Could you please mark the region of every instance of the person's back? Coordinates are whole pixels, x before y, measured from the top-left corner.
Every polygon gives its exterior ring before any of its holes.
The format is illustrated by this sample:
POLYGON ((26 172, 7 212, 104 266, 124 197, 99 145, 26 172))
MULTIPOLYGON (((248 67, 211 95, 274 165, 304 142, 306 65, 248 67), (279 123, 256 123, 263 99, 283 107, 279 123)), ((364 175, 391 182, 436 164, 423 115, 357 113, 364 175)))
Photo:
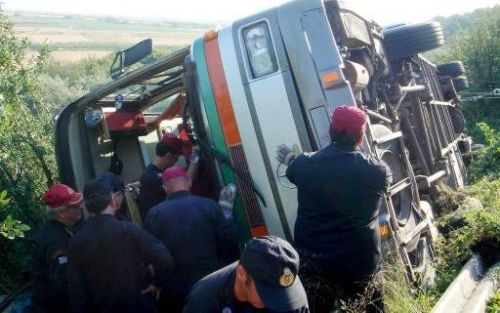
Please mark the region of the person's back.
POLYGON ((148 211, 154 206, 164 200, 166 195, 161 187, 161 176, 162 170, 153 164, 149 164, 146 168, 145 172, 141 175, 140 182, 140 192, 138 198, 138 203, 141 216, 144 219, 148 211))
MULTIPOLYGON (((160 284, 173 266, 172 258, 162 243, 136 225, 129 222, 117 220, 114 215, 104 211, 91 218, 80 232, 71 240, 70 247, 69 282, 70 304, 73 312, 155 312, 155 304, 152 296, 141 292, 147 288, 147 264, 154 264, 156 271, 155 284, 160 284)), ((84 192, 87 208, 91 211, 92 204, 88 199, 93 197, 98 199, 102 197, 101 192, 98 188, 103 183, 98 181, 87 184, 84 192)), ((112 213, 117 211, 116 204, 106 207, 112 213)), ((111 193, 110 187, 102 192, 102 194, 111 193)), ((112 204, 117 200, 113 195, 112 204)))
MULTIPOLYGON (((186 191, 172 194, 167 196, 167 201, 152 208, 146 221, 145 227, 158 238, 160 238, 170 250, 176 261, 176 270, 189 272, 196 271, 206 271, 207 268, 214 269, 218 264, 217 249, 215 242, 214 234, 216 234, 215 227, 216 214, 215 216, 216 203, 208 199, 195 196, 186 191)), ((173 272, 173 277, 177 274, 173 272)))
POLYGON ((166 200, 151 209, 145 220, 144 227, 164 243, 172 254, 176 265, 175 270, 169 277, 164 288, 164 295, 173 297, 166 302, 171 302, 168 307, 181 306, 185 297, 194 283, 206 275, 223 266, 224 262, 221 256, 225 253, 237 250, 237 245, 239 237, 238 229, 234 222, 225 218, 217 203, 210 199, 192 195, 188 190, 187 174, 183 168, 173 167, 164 171, 164 185, 168 192, 166 200))
POLYGON ((299 205, 297 220, 295 226, 295 243, 298 247, 325 254, 329 251, 332 259, 341 261, 350 260, 348 269, 343 266, 341 270, 361 275, 372 272, 379 260, 379 251, 380 239, 378 229, 378 209, 386 187, 386 170, 384 166, 372 158, 351 147, 334 143, 317 153, 299 156, 288 169, 287 176, 298 188, 299 205))
POLYGON ((298 187, 298 211, 295 226, 295 243, 308 266, 302 270, 314 281, 316 276, 322 278, 315 283, 329 293, 333 290, 340 293, 331 295, 322 299, 316 298, 314 305, 318 312, 330 312, 333 305, 329 300, 338 297, 348 300, 353 300, 361 294, 369 297, 370 302, 365 308, 370 312, 383 312, 382 292, 378 285, 373 292, 366 288, 379 269, 380 264, 381 240, 378 220, 379 208, 390 181, 390 174, 387 168, 373 157, 363 153, 359 149, 363 141, 367 118, 366 113, 356 107, 340 106, 333 111, 330 129, 332 144, 316 153, 305 153, 298 156, 286 145, 279 146, 277 157, 279 161, 288 166, 286 174, 289 180, 298 187))
POLYGON ((338 106, 333 113, 330 134, 332 144, 316 153, 305 153, 298 156, 286 145, 279 146, 277 157, 279 161, 288 166, 286 174, 289 180, 297 186, 299 203, 295 225, 295 243, 307 266, 301 270, 311 279, 311 289, 322 288, 328 293, 335 292, 321 299, 312 295, 317 312, 330 312, 334 303, 327 300, 339 297, 347 301, 353 301, 361 295, 368 297, 370 303, 366 305, 367 312, 384 312, 383 293, 378 284, 372 283, 374 290, 367 288, 380 267, 381 244, 378 217, 380 205, 391 179, 390 171, 376 159, 358 150, 363 142, 367 118, 366 112, 352 106, 338 106))
POLYGON ((110 215, 99 215, 90 219, 80 233, 74 237, 71 243, 72 259, 72 266, 80 268, 83 283, 86 287, 87 296, 86 311, 91 312, 133 312, 152 311, 154 307, 153 299, 148 295, 142 295, 140 291, 147 287, 146 276, 146 270, 143 258, 140 239, 143 235, 137 225, 121 221, 110 215))

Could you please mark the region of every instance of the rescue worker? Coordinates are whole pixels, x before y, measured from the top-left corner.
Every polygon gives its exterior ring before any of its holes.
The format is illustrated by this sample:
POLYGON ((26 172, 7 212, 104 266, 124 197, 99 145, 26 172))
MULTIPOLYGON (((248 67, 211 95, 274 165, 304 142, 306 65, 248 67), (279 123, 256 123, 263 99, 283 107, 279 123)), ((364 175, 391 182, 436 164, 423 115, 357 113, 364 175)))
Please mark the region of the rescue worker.
POLYGON ((154 160, 146 168, 140 179, 141 188, 138 198, 138 203, 142 219, 144 219, 150 208, 163 201, 166 195, 162 187, 162 182, 161 177, 163 170, 174 165, 181 153, 182 149, 182 142, 178 137, 171 133, 165 133, 156 146, 155 155, 154 160))
MULTIPOLYGON (((181 140, 177 136, 172 133, 165 133, 156 147, 156 154, 152 163, 148 165, 140 180, 141 187, 138 199, 138 203, 142 219, 144 220, 150 208, 163 201, 166 195, 162 187, 162 180, 161 178, 163 170, 174 165, 177 161, 179 156, 182 154, 183 144, 181 140)), ((192 179, 196 176, 200 159, 198 153, 193 152, 189 159, 188 173, 190 178, 192 179)))
MULTIPOLYGON (((343 294, 349 298, 354 298, 358 293, 362 294, 370 279, 379 269, 381 246, 378 218, 379 207, 390 182, 390 174, 386 167, 372 157, 360 151, 360 147, 363 142, 367 118, 365 112, 355 107, 340 106, 333 112, 330 133, 332 144, 315 153, 304 153, 298 156, 289 148, 283 145, 278 148, 278 160, 288 166, 286 174, 288 179, 298 187, 298 209, 295 227, 295 243, 304 262, 311 257, 321 270, 321 275, 335 286, 340 286, 343 294)), ((382 301, 378 301, 377 305, 381 309, 382 301)))
POLYGON ((76 192, 68 186, 61 184, 56 184, 49 188, 44 197, 44 201, 47 205, 46 209, 49 219, 42 231, 38 234, 34 251, 32 265, 32 271, 34 279, 32 298, 32 305, 31 312, 63 313, 68 312, 67 289, 66 280, 68 257, 68 244, 70 239, 76 231, 78 231, 82 223, 82 194, 76 192))
POLYGON ((274 236, 267 236, 252 239, 248 242, 239 260, 205 277, 195 284, 189 295, 183 313, 204 313, 221 312, 225 313, 238 312, 288 312, 305 313, 309 312, 307 297, 298 274, 299 268, 299 255, 291 245, 284 240, 274 236))
POLYGON ((232 205, 226 206, 224 212, 213 199, 192 195, 189 191, 190 185, 186 170, 181 167, 175 166, 166 169, 163 174, 163 187, 167 194, 166 200, 152 208, 145 219, 144 227, 163 242, 172 253, 176 265, 175 270, 168 278, 162 289, 162 296, 160 300, 160 311, 181 312, 185 298, 193 284, 206 275, 229 263, 224 261, 222 256, 230 254, 236 255, 231 261, 237 260, 238 252, 239 229, 232 219, 232 205))
POLYGON ((118 208, 116 199, 109 184, 101 180, 94 180, 86 183, 83 193, 86 207, 90 213, 94 214, 80 232, 71 240, 69 251, 70 259, 68 271, 68 281, 69 297, 71 312, 109 312, 155 312, 155 299, 158 295, 161 284, 173 267, 173 260, 171 255, 162 243, 136 225, 129 222, 117 220, 114 216, 118 208), (146 286, 147 275, 145 269, 149 266, 155 274, 152 285, 146 286))
POLYGON ((126 212, 124 210, 122 206, 125 196, 124 192, 125 190, 125 185, 123 180, 121 176, 109 171, 102 174, 99 179, 101 182, 106 183, 111 187, 114 199, 116 203, 118 209, 115 215, 116 218, 120 220, 127 220, 126 212))

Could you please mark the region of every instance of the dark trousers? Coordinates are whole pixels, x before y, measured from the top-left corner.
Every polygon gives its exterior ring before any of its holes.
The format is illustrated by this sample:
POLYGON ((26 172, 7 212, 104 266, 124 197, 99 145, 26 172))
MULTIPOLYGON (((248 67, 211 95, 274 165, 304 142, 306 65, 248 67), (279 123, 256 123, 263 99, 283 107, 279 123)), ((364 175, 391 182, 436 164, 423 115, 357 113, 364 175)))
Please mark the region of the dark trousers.
POLYGON ((163 286, 162 291, 158 304, 159 313, 182 313, 185 300, 193 284, 193 281, 183 280, 178 280, 174 281, 169 281, 168 285, 163 286))

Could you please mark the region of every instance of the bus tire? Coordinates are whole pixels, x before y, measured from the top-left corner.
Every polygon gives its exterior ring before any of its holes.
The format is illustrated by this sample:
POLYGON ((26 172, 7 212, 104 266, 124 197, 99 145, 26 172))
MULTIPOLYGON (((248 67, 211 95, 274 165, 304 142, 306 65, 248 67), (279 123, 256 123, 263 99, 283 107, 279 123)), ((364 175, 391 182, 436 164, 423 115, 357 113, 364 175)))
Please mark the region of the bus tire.
POLYGON ((423 23, 404 25, 387 29, 383 31, 384 37, 384 42, 385 50, 390 61, 395 61, 403 58, 412 56, 422 52, 428 51, 436 48, 444 44, 444 35, 440 23, 436 22, 426 22, 428 23, 423 23))
POLYGON ((452 62, 444 63, 437 66, 437 69, 438 75, 443 76, 457 77, 464 74, 465 72, 465 68, 462 62, 460 61, 454 61, 452 62))
POLYGON ((454 88, 455 88, 456 92, 460 92, 470 87, 469 86, 468 79, 464 76, 460 76, 452 79, 454 88))

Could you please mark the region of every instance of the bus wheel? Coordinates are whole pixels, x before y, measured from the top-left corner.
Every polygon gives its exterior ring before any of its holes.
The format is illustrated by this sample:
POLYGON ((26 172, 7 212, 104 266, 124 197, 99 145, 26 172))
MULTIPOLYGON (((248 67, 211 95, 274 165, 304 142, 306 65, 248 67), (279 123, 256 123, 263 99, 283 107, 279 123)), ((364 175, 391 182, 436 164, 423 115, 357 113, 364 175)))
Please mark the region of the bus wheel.
POLYGON ((404 25, 383 30, 385 50, 388 56, 389 60, 394 61, 436 48, 444 44, 444 35, 440 23, 436 22, 426 22, 428 23, 423 23, 404 25))
POLYGON ((465 68, 462 62, 460 61, 454 61, 452 62, 444 63, 437 66, 437 71, 440 76, 444 76, 455 77, 462 75, 465 73, 465 68))

